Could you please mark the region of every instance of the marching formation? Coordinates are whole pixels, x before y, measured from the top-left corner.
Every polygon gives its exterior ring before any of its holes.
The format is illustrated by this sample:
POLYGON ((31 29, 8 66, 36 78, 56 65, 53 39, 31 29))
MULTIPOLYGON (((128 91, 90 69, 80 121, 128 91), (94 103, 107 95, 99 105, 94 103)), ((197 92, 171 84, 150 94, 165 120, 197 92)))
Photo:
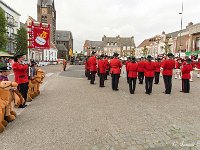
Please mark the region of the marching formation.
POLYGON ((104 84, 105 80, 107 80, 107 76, 111 74, 112 82, 112 91, 118 91, 118 85, 123 64, 124 64, 126 69, 127 81, 129 88, 130 94, 134 94, 136 87, 137 79, 139 80, 139 84, 143 84, 145 81, 145 93, 151 96, 153 84, 159 84, 160 80, 160 76, 162 76, 164 81, 165 89, 163 93, 167 94, 171 94, 172 88, 172 78, 174 73, 175 75, 175 79, 182 79, 182 88, 180 92, 186 93, 190 93, 190 82, 193 81, 192 78, 193 74, 193 70, 197 70, 197 78, 200 78, 200 59, 187 57, 183 58, 174 58, 174 56, 171 52, 161 58, 154 59, 150 54, 146 58, 142 57, 138 59, 134 57, 128 57, 126 62, 122 62, 118 57, 120 54, 116 53, 111 57, 107 57, 109 56, 103 54, 97 57, 95 52, 93 51, 91 56, 88 58, 86 58, 85 65, 85 75, 90 82, 90 84, 94 84, 96 75, 96 72, 99 77, 99 87, 105 87, 104 84), (175 69, 175 73, 174 72, 175 69))
POLYGON ((26 105, 27 100, 30 101, 35 97, 40 94, 40 84, 42 83, 45 76, 43 70, 35 68, 35 62, 32 61, 30 67, 28 64, 24 64, 24 59, 23 55, 15 55, 14 58, 14 64, 13 62, 12 67, 14 74, 15 78, 15 82, 9 81, 8 76, 10 73, 10 68, 6 66, 1 66, 0 71, 0 133, 4 131, 6 126, 7 126, 8 122, 12 122, 16 117, 17 115, 15 111, 14 107, 19 108, 24 108, 28 105, 26 105))

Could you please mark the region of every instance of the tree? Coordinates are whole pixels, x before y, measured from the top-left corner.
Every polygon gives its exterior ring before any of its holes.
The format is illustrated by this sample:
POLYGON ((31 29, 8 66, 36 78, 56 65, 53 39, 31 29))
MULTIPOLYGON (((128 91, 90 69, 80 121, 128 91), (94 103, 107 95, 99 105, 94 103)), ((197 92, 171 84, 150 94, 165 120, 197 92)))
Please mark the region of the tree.
POLYGON ((0 7, 0 49, 1 51, 5 51, 6 50, 7 40, 6 32, 7 32, 6 28, 7 22, 5 17, 5 13, 3 9, 0 7))
POLYGON ((26 28, 22 27, 17 31, 16 42, 16 47, 15 52, 18 53, 26 55, 28 52, 28 43, 27 36, 27 32, 26 28))

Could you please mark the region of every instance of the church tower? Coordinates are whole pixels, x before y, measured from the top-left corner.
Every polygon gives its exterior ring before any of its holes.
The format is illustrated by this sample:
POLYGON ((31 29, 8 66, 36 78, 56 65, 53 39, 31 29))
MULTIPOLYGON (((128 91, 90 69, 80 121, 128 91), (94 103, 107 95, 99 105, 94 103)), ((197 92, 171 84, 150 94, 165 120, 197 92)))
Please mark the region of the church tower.
POLYGON ((54 43, 55 45, 56 41, 55 37, 56 27, 56 12, 55 7, 54 0, 38 0, 37 7, 37 18, 38 22, 46 23, 50 24, 51 30, 51 34, 50 41, 54 43))

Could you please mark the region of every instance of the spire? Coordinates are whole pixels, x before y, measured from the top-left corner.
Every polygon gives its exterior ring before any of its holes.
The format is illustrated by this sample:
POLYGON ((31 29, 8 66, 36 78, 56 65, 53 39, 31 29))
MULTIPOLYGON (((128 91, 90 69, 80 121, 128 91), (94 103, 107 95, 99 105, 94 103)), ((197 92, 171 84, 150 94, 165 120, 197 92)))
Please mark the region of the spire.
POLYGON ((54 1, 50 0, 38 0, 38 1, 37 5, 42 6, 49 6, 53 5, 54 1))

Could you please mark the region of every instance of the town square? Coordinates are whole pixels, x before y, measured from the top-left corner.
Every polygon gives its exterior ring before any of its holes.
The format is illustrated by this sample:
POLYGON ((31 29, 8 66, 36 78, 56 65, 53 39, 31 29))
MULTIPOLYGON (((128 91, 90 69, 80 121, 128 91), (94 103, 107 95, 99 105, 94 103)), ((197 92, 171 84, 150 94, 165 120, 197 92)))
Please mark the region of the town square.
POLYGON ((80 2, 76 0, 72 1, 56 0, 40 0, 24 1, 0 0, 0 107, 0 150, 200 150, 200 115, 199 111, 200 99, 200 26, 197 7, 200 3, 196 0, 193 4, 188 0, 161 2, 154 0, 154 5, 146 0, 139 2, 115 0, 109 2, 105 0, 99 1, 84 0, 80 2))

